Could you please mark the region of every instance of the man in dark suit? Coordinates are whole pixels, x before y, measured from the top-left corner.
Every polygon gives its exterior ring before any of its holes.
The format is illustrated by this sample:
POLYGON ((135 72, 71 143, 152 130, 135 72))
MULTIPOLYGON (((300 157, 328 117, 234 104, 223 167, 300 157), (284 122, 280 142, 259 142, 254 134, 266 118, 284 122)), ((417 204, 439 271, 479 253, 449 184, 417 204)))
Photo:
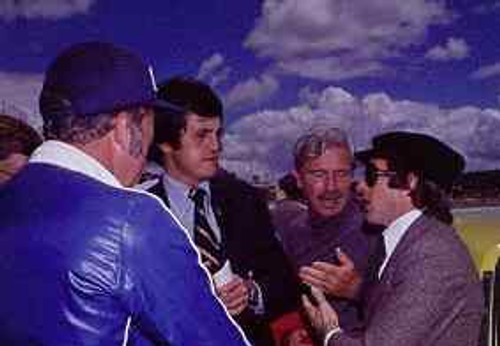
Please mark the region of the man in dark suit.
POLYGON ((430 136, 406 132, 393 132, 374 137, 373 149, 358 153, 357 157, 366 165, 365 178, 358 188, 363 197, 368 221, 387 226, 383 232, 386 256, 379 270, 379 282, 373 286, 366 307, 366 330, 360 335, 352 335, 338 328, 338 315, 328 304, 319 290, 313 290, 318 303, 315 307, 309 300, 303 299, 306 310, 313 323, 324 336, 325 344, 339 346, 347 345, 406 346, 428 345, 449 346, 474 346, 478 343, 482 311, 482 294, 477 274, 467 249, 451 226, 452 219, 446 198, 454 180, 464 168, 464 158, 445 144, 430 136))
POLYGON ((212 276, 216 291, 228 311, 242 327, 251 341, 257 345, 272 345, 272 338, 267 324, 270 320, 296 307, 298 298, 292 271, 274 234, 266 202, 255 188, 219 169, 219 158, 221 146, 223 111, 222 104, 210 87, 193 79, 175 78, 160 86, 158 94, 161 99, 166 100, 179 107, 178 112, 160 113, 155 120, 155 131, 153 159, 161 165, 165 172, 149 190, 163 199, 187 230, 200 253, 200 258, 212 276), (205 197, 202 202, 196 203, 200 189, 205 197), (201 223, 199 212, 202 204, 203 221, 201 223), (206 237, 210 238, 206 247, 202 238, 206 237))

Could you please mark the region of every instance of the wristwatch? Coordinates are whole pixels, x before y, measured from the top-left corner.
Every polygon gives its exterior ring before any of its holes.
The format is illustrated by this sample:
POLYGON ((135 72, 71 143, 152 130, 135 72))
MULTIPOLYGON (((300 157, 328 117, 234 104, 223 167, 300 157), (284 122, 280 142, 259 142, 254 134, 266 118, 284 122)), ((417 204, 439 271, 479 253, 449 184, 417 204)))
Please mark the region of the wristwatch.
POLYGON ((339 325, 335 326, 327 332, 324 338, 324 342, 323 344, 324 346, 328 346, 330 339, 335 338, 337 338, 342 332, 342 330, 339 325))
POLYGON ((249 305, 253 306, 257 306, 259 303, 259 290, 254 280, 250 280, 248 287, 248 291, 249 291, 248 295, 249 295, 248 299, 249 305))

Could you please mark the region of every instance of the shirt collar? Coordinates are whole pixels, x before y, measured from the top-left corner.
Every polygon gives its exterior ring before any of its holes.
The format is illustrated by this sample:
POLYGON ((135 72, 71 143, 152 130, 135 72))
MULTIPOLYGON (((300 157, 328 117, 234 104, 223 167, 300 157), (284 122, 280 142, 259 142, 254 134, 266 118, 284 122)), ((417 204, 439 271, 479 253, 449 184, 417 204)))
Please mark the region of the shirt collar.
POLYGON ((383 231, 383 235, 385 248, 386 256, 379 270, 379 278, 382 272, 386 265, 389 259, 395 250, 396 247, 408 229, 413 223, 416 219, 422 215, 422 211, 418 209, 412 209, 412 210, 402 215, 395 220, 383 231))
MULTIPOLYGON (((179 200, 179 198, 189 199, 189 193, 192 187, 174 178, 167 173, 163 174, 163 182, 168 192, 169 197, 175 200, 179 200)), ((210 186, 208 181, 201 181, 197 187, 198 188, 202 188, 207 194, 207 199, 210 200, 210 186)))
POLYGON ((42 163, 54 165, 62 168, 81 173, 108 185, 116 187, 122 187, 122 185, 114 175, 108 170, 97 160, 76 147, 72 145, 56 140, 48 140, 36 149, 30 158, 29 163, 42 163))

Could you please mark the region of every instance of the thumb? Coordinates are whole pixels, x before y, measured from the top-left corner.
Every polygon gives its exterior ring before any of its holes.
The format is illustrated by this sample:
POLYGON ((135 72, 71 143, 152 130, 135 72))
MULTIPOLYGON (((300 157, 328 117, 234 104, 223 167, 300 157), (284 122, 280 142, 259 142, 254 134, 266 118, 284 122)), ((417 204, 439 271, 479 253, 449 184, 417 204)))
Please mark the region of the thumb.
POLYGON ((302 295, 301 297, 302 303, 307 315, 308 315, 309 319, 313 320, 315 316, 318 311, 318 308, 313 305, 313 304, 306 295, 302 295))
POLYGON ((311 288, 311 292, 314 298, 315 298, 319 305, 327 303, 326 297, 322 291, 316 287, 312 285, 309 287, 311 288))
POLYGON ((353 266, 353 263, 349 256, 344 252, 342 250, 340 247, 338 247, 335 249, 338 260, 341 266, 353 266))

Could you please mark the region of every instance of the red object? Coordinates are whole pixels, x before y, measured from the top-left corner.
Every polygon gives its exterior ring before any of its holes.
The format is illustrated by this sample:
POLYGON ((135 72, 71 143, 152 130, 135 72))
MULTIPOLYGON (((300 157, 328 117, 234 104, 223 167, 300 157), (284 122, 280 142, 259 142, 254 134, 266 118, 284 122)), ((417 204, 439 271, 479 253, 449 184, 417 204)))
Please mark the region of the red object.
MULTIPOLYGON (((287 338, 294 332, 302 331, 301 333, 302 335, 306 334, 306 326, 299 312, 293 311, 282 316, 272 321, 270 325, 273 336, 275 343, 275 345, 279 346, 290 345, 285 338, 287 338)), ((313 345, 311 339, 306 335, 301 337, 301 345, 313 345)))

